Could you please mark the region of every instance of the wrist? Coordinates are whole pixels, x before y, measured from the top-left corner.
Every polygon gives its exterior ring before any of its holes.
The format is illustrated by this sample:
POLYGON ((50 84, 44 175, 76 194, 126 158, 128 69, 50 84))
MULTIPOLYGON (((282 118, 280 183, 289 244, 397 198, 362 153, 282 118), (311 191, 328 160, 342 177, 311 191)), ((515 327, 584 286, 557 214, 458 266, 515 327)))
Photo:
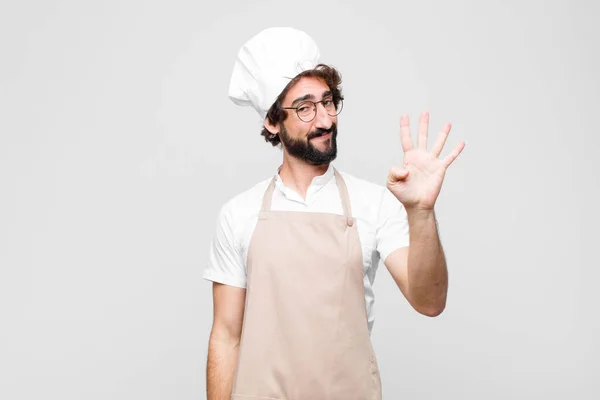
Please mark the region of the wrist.
POLYGON ((416 205, 414 206, 404 206, 405 210, 406 210, 407 214, 411 215, 428 216, 436 214, 433 207, 421 207, 416 205))
POLYGON ((432 220, 436 221, 434 208, 428 208, 412 207, 406 208, 405 208, 409 222, 423 222, 432 220))

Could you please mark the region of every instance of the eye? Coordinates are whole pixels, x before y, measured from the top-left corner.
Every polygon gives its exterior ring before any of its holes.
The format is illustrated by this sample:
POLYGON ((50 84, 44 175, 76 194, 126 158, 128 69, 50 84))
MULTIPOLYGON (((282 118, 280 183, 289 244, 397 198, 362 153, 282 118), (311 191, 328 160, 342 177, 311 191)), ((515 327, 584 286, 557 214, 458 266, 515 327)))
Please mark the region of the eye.
POLYGON ((297 110, 302 113, 309 112, 311 109, 312 108, 311 105, 306 104, 302 104, 298 106, 297 110))
POLYGON ((323 106, 328 107, 332 105, 333 104, 333 100, 331 99, 326 99, 322 100, 322 102, 323 106))

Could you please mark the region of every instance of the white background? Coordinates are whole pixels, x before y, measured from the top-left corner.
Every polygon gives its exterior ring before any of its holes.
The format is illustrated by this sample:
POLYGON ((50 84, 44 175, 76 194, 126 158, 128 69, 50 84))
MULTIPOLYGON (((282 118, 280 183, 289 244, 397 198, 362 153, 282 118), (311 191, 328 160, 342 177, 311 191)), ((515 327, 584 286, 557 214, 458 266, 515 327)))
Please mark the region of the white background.
POLYGON ((324 1, 217 2, 183 1, 4 1, 0 14, 0 399, 35 399, 205 399, 205 365, 212 314, 211 284, 201 279, 219 207, 232 196, 273 174, 282 154, 263 141, 255 111, 233 105, 226 94, 237 48, 252 36, 268 26, 293 26, 309 33, 321 47, 322 60, 341 69, 346 102, 340 118, 337 168, 383 185, 390 166, 403 162, 398 130, 400 113, 408 113, 414 126, 421 110, 431 111, 430 144, 446 120, 454 124, 444 155, 462 139, 468 145, 449 170, 436 209, 451 276, 447 310, 438 318, 427 318, 413 311, 382 267, 376 281, 376 320, 372 336, 382 372, 384 399, 600 399, 598 256, 599 195, 597 154, 600 101, 598 3, 590 1, 324 1))

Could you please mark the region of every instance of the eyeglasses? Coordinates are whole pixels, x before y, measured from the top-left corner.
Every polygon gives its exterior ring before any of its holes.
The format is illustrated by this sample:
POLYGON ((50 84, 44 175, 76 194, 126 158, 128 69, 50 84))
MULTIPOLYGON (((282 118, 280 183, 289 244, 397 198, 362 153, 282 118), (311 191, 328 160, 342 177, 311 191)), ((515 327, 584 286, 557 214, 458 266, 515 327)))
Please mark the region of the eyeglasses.
POLYGON ((338 115, 341 111, 343 107, 343 102, 340 98, 337 108, 332 98, 325 98, 320 101, 316 102, 310 101, 303 101, 295 107, 282 107, 285 109, 294 109, 298 116, 298 118, 304 122, 310 122, 316 117, 316 112, 317 104, 321 103, 325 109, 328 115, 333 116, 338 115))

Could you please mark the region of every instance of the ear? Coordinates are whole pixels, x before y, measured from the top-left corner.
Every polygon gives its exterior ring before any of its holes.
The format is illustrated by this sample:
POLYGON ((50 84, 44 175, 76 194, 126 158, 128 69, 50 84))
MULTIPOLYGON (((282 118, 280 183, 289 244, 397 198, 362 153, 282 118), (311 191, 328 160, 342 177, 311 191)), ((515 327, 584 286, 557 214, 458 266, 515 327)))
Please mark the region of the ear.
POLYGON ((279 134, 279 130, 278 126, 271 124, 268 118, 269 117, 265 117, 264 123, 264 127, 272 134, 275 135, 279 134))

